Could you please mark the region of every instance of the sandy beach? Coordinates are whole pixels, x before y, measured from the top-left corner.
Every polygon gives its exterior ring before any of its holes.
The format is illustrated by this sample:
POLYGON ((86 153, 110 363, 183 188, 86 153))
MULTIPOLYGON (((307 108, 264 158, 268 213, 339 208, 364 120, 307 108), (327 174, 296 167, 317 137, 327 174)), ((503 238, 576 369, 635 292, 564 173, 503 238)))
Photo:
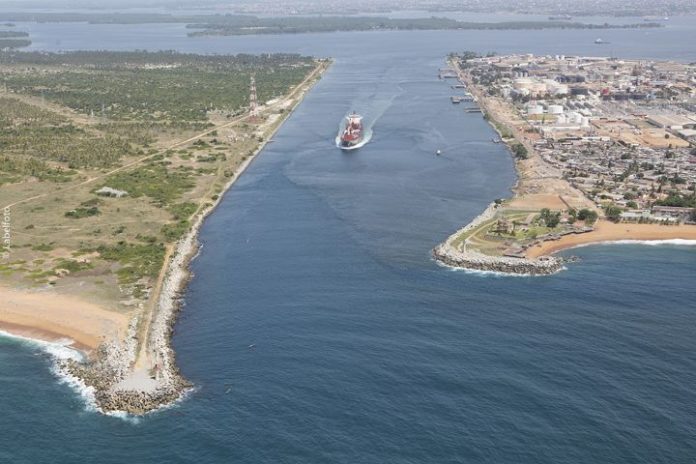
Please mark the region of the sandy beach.
POLYGON ((60 294, 50 289, 44 290, 17 290, 0 287, 0 329, 9 333, 49 341, 71 339, 74 347, 88 353, 95 349, 105 340, 123 337, 126 333, 130 316, 105 309, 97 304, 85 301, 77 297, 60 294))
POLYGON ((548 241, 529 249, 526 257, 533 258, 548 255, 567 249, 588 244, 621 241, 625 240, 646 241, 671 240, 677 239, 696 240, 696 225, 686 225, 668 226, 653 224, 614 223, 606 220, 599 220, 595 226, 595 231, 583 234, 565 236, 556 241, 548 241))

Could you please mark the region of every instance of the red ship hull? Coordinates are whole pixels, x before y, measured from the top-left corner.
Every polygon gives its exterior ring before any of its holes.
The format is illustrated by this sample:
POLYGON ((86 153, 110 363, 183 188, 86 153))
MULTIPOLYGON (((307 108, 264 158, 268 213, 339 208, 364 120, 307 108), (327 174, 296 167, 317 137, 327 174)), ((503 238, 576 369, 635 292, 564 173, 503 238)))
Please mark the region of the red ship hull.
POLYGON ((355 146, 362 142, 364 132, 363 130, 362 117, 354 113, 345 118, 347 119, 346 125, 340 139, 340 146, 343 148, 350 148, 355 146))

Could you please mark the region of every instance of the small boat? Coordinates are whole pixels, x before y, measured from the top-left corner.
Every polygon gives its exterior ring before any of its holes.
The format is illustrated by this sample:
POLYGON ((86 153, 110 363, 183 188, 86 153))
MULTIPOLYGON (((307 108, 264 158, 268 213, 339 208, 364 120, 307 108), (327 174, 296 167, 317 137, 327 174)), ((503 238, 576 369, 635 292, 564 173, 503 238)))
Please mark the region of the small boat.
POLYGON ((442 155, 440 154, 442 153, 440 149, 439 148, 436 152, 436 155, 438 156, 442 155))

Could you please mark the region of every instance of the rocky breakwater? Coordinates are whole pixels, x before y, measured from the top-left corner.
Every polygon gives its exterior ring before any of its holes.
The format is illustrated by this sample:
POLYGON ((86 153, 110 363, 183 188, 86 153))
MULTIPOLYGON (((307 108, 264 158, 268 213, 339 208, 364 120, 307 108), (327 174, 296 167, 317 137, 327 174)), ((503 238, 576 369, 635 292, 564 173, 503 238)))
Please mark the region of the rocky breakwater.
POLYGON ((137 337, 139 318, 133 319, 126 337, 122 340, 111 340, 102 344, 89 362, 83 363, 72 360, 66 360, 62 366, 64 371, 88 388, 92 395, 97 408, 104 413, 124 412, 135 415, 142 415, 175 402, 191 385, 180 373, 176 365, 174 351, 170 345, 177 314, 181 307, 181 293, 190 277, 189 264, 199 249, 197 237, 199 229, 206 215, 217 205, 217 201, 199 214, 190 231, 178 242, 175 250, 166 266, 166 272, 147 333, 147 339, 141 342, 137 337), (137 350, 142 342, 146 344, 145 350, 137 350))
POLYGON ((469 233, 495 217, 498 207, 495 203, 491 203, 478 217, 452 235, 443 243, 434 248, 432 252, 434 258, 439 262, 450 267, 481 271, 495 272, 522 275, 549 275, 560 271, 568 259, 550 256, 534 259, 487 255, 477 251, 470 246, 467 239, 459 246, 455 245, 456 240, 463 234, 469 233))
POLYGON ((83 363, 71 359, 64 361, 60 367, 64 373, 70 376, 85 387, 98 410, 104 413, 124 412, 135 415, 142 415, 176 401, 190 385, 180 374, 173 363, 173 353, 168 343, 162 353, 169 352, 170 364, 167 373, 161 368, 137 371, 133 366, 137 344, 136 334, 137 318, 132 324, 128 336, 125 340, 111 340, 101 345, 89 362, 83 363))
POLYGON ((436 260, 447 266, 472 270, 524 275, 548 275, 553 274, 561 270, 566 260, 558 257, 543 257, 536 259, 490 256, 464 247, 461 251, 445 243, 440 245, 433 250, 433 255, 436 260))

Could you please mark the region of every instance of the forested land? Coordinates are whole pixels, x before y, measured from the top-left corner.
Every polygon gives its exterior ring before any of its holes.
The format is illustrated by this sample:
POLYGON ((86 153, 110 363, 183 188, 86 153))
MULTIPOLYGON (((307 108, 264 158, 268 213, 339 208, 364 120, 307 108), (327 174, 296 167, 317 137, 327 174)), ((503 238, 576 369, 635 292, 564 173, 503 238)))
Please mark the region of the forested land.
POLYGON ((494 30, 581 29, 651 28, 664 26, 656 22, 643 22, 632 24, 597 24, 577 22, 547 20, 535 21, 479 22, 467 22, 441 17, 419 18, 394 18, 374 16, 298 16, 264 17, 237 14, 177 15, 157 13, 43 13, 18 12, 0 14, 0 19, 12 21, 57 22, 86 22, 94 24, 140 24, 173 23, 186 24, 191 31, 189 36, 210 35, 237 35, 353 31, 388 30, 494 30))
POLYGON ((0 272, 21 284, 81 285, 114 298, 147 298, 149 286, 162 267, 166 249, 189 229, 192 214, 218 196, 239 166, 254 152, 285 111, 286 105, 272 106, 255 119, 247 122, 251 76, 255 77, 259 104, 286 95, 320 65, 314 58, 288 54, 206 56, 168 52, 86 52, 56 53, 0 51, 0 207, 11 205, 13 262, 0 264, 0 272))

